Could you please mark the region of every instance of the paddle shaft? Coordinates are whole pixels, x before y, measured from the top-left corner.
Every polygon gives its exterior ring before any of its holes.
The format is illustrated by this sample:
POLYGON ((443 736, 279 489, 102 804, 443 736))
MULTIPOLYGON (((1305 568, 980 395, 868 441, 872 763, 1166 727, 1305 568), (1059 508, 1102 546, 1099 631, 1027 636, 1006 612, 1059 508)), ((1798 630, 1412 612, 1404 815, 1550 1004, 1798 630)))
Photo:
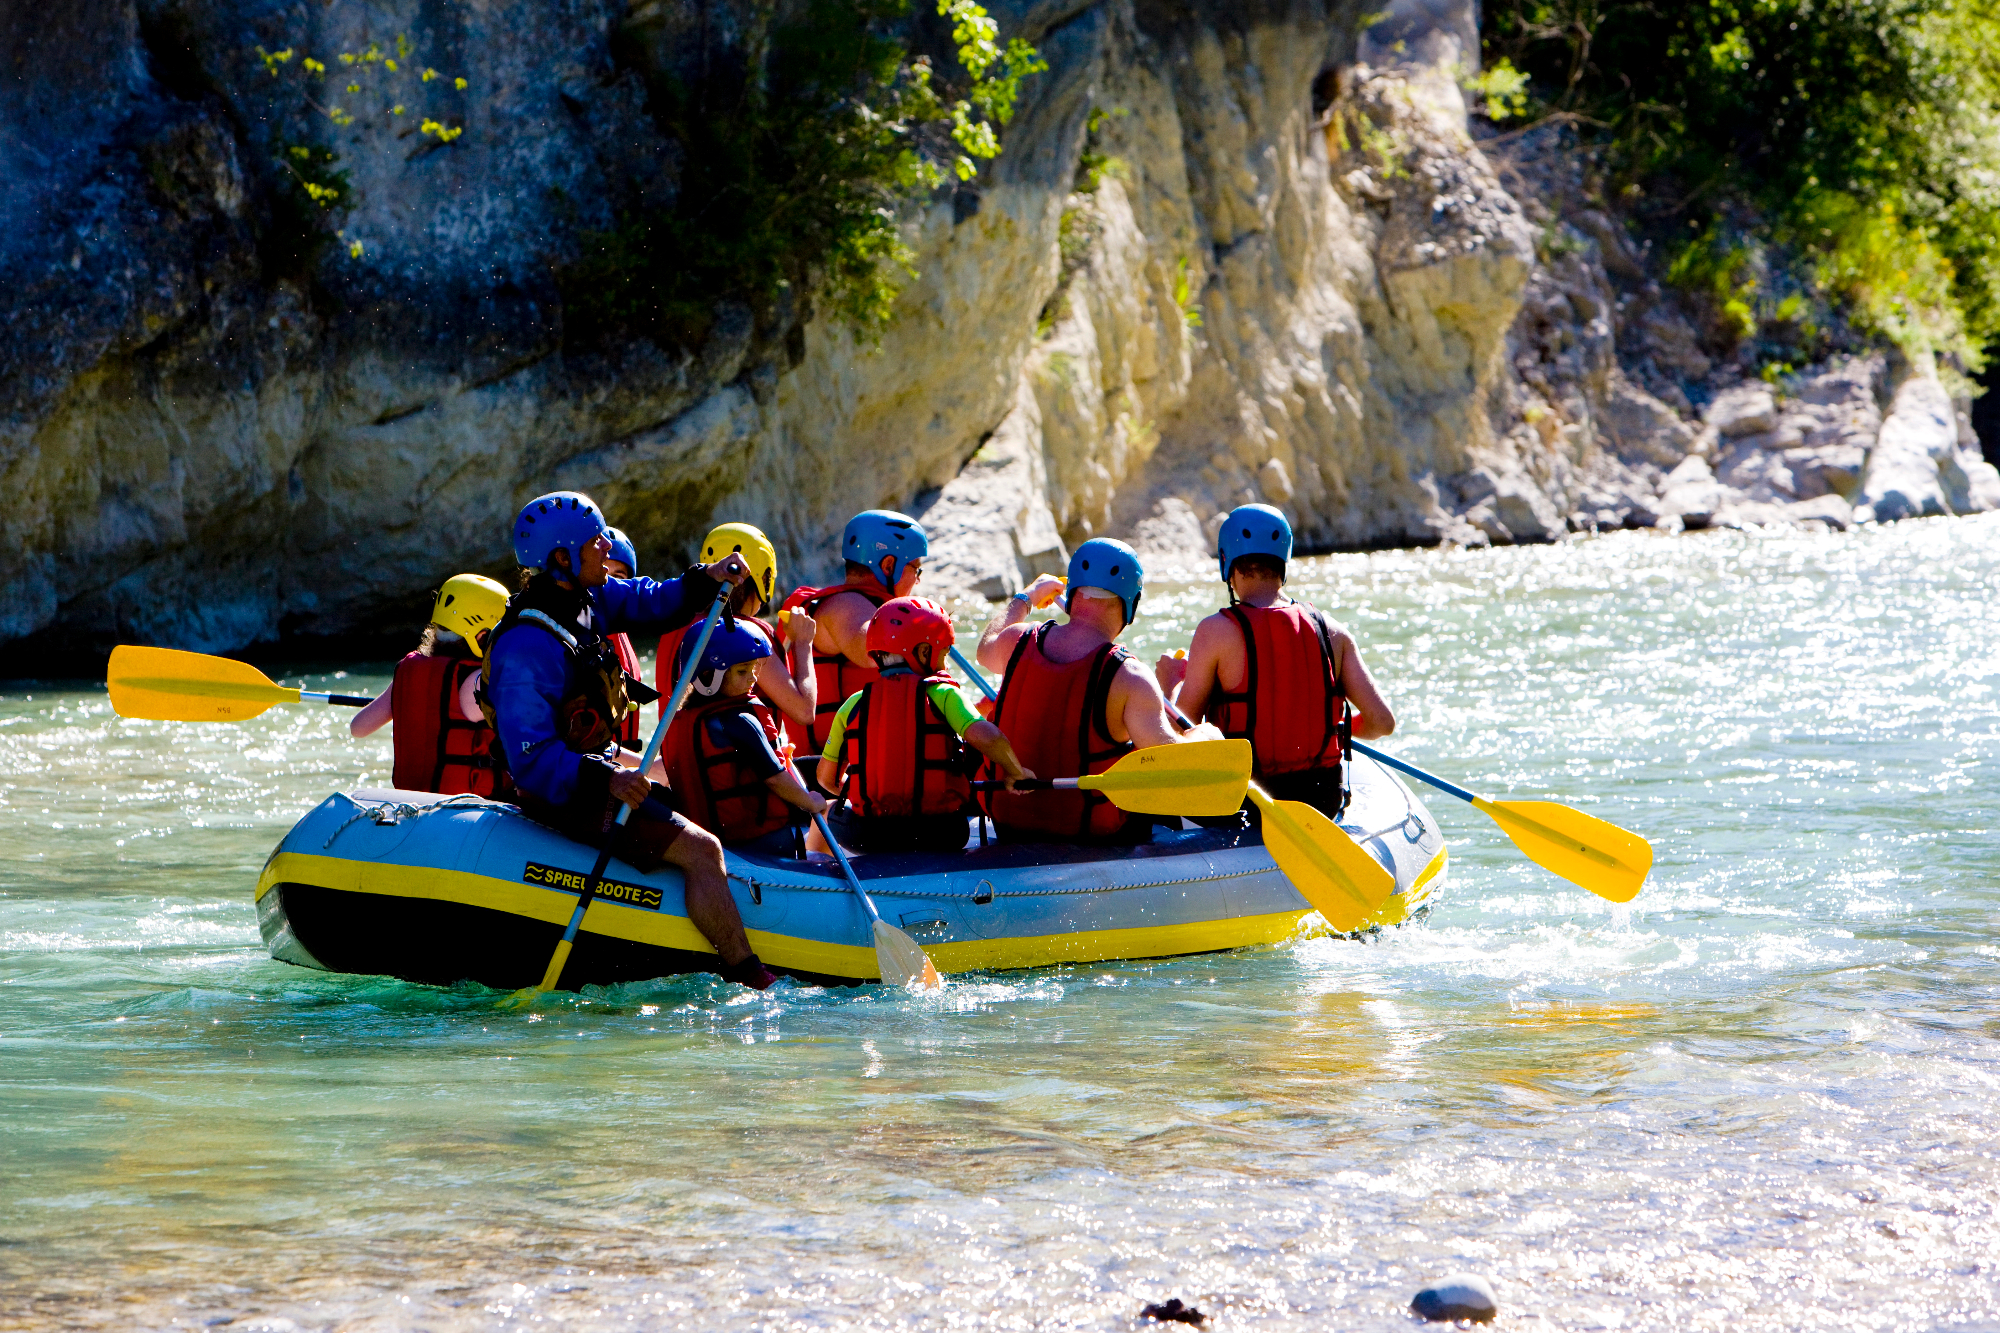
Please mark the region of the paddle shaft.
POLYGON ((1352 749, 1448 793, 1465 802, 1476 805, 1480 799, 1475 793, 1451 783, 1360 741, 1354 740, 1350 742, 1352 749))
POLYGON ((366 696, 358 696, 301 690, 299 696, 300 702, 321 702, 336 706, 364 707, 375 702, 374 698, 366 696))
POLYGON ((872 922, 881 922, 882 918, 872 900, 863 888, 844 851, 832 834, 824 815, 815 813, 812 817, 821 834, 831 849, 852 891, 857 895, 867 912, 872 922))
MULTIPOLYGON (((1031 778, 1017 780, 1012 787, 1012 791, 1079 790, 1080 780, 1075 778, 1057 779, 1045 779, 1031 778)), ((989 791, 1006 789, 1007 783, 995 780, 982 780, 970 784, 974 791, 989 791)))
POLYGON ((989 700, 997 701, 997 692, 973 662, 965 656, 955 644, 949 651, 952 660, 968 673, 989 700))
MULTIPOLYGON (((669 726, 689 691, 702 655, 719 619, 732 585, 725 583, 717 593, 667 705, 662 709, 637 771, 643 778, 661 748, 669 726)), ((597 893, 613 853, 608 842, 602 849, 579 897, 538 989, 550 992, 556 988, 588 907, 597 893)), ((621 802, 613 827, 621 827, 628 821, 633 807, 621 802)))

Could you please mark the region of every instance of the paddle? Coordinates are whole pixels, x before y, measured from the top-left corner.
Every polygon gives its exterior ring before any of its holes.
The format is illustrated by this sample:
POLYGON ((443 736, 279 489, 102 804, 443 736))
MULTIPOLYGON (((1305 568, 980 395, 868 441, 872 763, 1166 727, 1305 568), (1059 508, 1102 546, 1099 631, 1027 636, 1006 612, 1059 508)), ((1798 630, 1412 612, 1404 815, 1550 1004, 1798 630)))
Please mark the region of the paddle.
POLYGON ((922 947, 904 931, 885 922, 861 884, 844 851, 833 836, 824 816, 815 814, 813 818, 822 836, 832 850, 852 890, 860 900, 870 919, 881 978, 884 983, 902 985, 917 989, 932 989, 942 986, 942 979, 922 947))
MULTIPOLYGON (((1201 816, 1226 816, 1242 808, 1253 760, 1248 740, 1218 739, 1147 748, 1127 754, 1105 772, 1076 778, 1017 780, 1013 791, 1080 790, 1100 792, 1124 811, 1147 814, 1201 816)), ((1004 784, 995 780, 972 784, 979 790, 1002 789, 1004 784)))
POLYGON ((1614 824, 1565 805, 1547 801, 1496 801, 1487 799, 1357 740, 1351 748, 1469 803, 1492 818, 1526 856, 1553 873, 1612 902, 1624 903, 1636 896, 1650 871, 1654 853, 1649 841, 1614 824))
MULTIPOLYGON (((1233 814, 1240 808, 1245 792, 1258 805, 1263 821, 1265 846, 1280 870, 1306 900, 1339 932, 1359 930, 1397 891, 1393 876, 1330 819, 1306 803, 1276 800, 1254 783, 1234 787, 1234 800, 1219 808, 1183 811, 1129 805, 1112 795, 1119 807, 1150 813, 1233 814)), ((1110 776, 1126 764, 1151 754, 1170 758, 1177 751, 1201 750, 1214 745, 1239 746, 1246 778, 1250 757, 1249 742, 1241 740, 1191 742, 1136 751, 1097 778, 1068 780, 1077 786, 1110 776)), ((976 668, 954 645, 951 656, 992 698, 995 692, 976 668)), ((1193 724, 1169 702, 1168 711, 1183 730, 1192 730, 1193 724)))
MULTIPOLYGON (((671 697, 662 709, 637 771, 643 776, 650 768, 662 745, 669 726, 690 690, 694 676, 733 586, 724 582, 712 603, 671 697)), ((510 1004, 525 1003, 540 993, 556 989, 585 914, 600 887, 612 853, 608 844, 599 854, 540 983, 511 995, 510 1004)), ((621 827, 628 821, 632 807, 621 802, 614 824, 621 827)))
POLYGON ((238 722, 250 720, 276 704, 306 702, 358 707, 374 702, 370 697, 311 691, 278 685, 252 665, 222 657, 165 648, 120 645, 113 648, 106 679, 115 712, 126 718, 169 721, 238 722))

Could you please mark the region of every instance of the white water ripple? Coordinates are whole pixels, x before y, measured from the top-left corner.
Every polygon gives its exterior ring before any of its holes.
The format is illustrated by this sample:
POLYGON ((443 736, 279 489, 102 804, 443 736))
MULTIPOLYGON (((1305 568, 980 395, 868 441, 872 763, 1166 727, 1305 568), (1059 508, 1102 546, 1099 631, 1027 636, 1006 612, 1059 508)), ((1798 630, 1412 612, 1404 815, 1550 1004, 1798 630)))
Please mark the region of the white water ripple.
MULTIPOLYGON (((788 986, 757 996, 706 977, 627 985, 509 1013, 491 992, 310 973, 265 958, 248 894, 271 843, 329 790, 388 780, 388 733, 357 744, 334 709, 277 709, 238 729, 117 720, 98 689, 15 683, 0 709, 0 1328, 525 1329, 1131 1328, 1140 1305, 1177 1295, 1246 1328, 1407 1329, 1409 1294, 1446 1270, 1487 1273, 1516 1328, 1991 1330, 2000 1311, 2000 923, 2000 630, 2000 518, 1909 522, 1855 534, 1628 534, 1520 550, 1393 552, 1298 561, 1295 586, 1354 628, 1404 722, 1397 752, 1480 791, 1569 801, 1651 837, 1659 860, 1645 893, 1616 908, 1529 866, 1483 817, 1440 796, 1432 804, 1452 843, 1452 890, 1427 924, 1363 945, 1329 939, 1199 958, 960 978, 937 997, 788 986)), ((1135 644, 1144 659, 1181 643, 1216 588, 1155 581, 1135 644)), ((346 665, 341 691, 379 690, 387 667, 346 665)))

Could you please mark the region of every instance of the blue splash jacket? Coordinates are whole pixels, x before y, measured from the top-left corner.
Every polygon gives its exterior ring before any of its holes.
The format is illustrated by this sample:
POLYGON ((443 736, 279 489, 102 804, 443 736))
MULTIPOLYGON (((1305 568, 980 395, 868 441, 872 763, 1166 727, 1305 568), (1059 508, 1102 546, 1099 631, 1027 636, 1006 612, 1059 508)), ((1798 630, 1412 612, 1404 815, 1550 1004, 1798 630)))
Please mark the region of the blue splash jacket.
MULTIPOLYGON (((558 807, 569 803, 585 765, 605 770, 587 784, 600 793, 610 772, 606 760, 569 751, 558 731, 558 706, 571 694, 569 653, 558 639, 536 625, 519 625, 498 636, 490 646, 488 694, 509 771, 521 793, 558 807)), ((721 585, 694 568, 679 579, 660 581, 648 578, 610 579, 600 588, 579 590, 576 617, 551 616, 586 647, 610 633, 663 634, 703 616, 721 585)))

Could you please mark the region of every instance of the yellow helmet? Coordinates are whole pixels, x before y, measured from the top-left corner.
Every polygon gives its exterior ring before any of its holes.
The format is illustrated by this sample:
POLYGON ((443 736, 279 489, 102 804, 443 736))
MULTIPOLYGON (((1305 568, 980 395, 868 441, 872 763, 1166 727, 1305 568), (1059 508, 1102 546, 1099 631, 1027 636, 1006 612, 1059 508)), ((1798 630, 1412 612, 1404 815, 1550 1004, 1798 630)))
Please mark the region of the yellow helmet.
POLYGON ((742 523, 725 523, 713 529, 704 540, 702 551, 702 563, 709 564, 725 558, 733 552, 740 554, 750 571, 752 581, 766 608, 774 606, 777 566, 775 548, 767 536, 757 527, 742 523))
POLYGON ((493 579, 475 574, 461 574, 448 580, 436 593, 431 623, 462 636, 475 656, 484 656, 480 635, 497 625, 507 606, 508 594, 503 585, 493 579))

